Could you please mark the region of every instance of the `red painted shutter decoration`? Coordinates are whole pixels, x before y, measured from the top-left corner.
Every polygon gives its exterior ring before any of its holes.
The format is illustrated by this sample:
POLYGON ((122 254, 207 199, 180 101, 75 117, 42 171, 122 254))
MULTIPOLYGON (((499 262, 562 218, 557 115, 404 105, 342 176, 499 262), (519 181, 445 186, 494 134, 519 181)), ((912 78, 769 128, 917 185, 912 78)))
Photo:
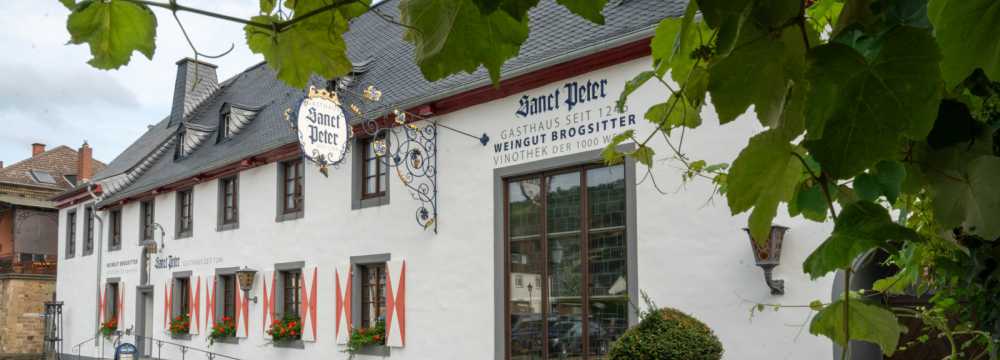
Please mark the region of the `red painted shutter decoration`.
POLYGON ((317 327, 316 323, 317 315, 317 288, 316 288, 318 273, 318 267, 312 267, 312 275, 311 282, 308 281, 309 275, 308 269, 303 273, 301 291, 300 317, 302 324, 302 341, 316 341, 317 335, 317 327))
POLYGON ((241 297, 241 291, 236 288, 235 295, 235 304, 236 304, 234 324, 236 328, 236 338, 244 338, 248 337, 249 325, 248 312, 249 300, 244 296, 241 297))
POLYGON ((169 329, 170 324, 171 320, 172 304, 172 289, 171 282, 172 281, 168 280, 164 289, 164 311, 163 315, 164 325, 164 329, 169 329))
POLYGON ((405 260, 401 261, 389 261, 386 266, 386 344, 391 347, 401 347, 405 346, 406 339, 405 322, 406 264, 405 260))
POLYGON ((105 316, 106 302, 107 292, 108 288, 106 282, 104 287, 99 295, 98 304, 98 317, 102 323, 106 321, 105 316))
POLYGON ((265 333, 272 323, 272 322, 276 321, 275 304, 277 299, 275 297, 275 272, 265 272, 262 280, 263 290, 263 304, 262 308, 263 316, 263 321, 262 321, 265 339, 270 336, 265 333), (268 290, 268 281, 267 283, 268 274, 270 274, 271 284, 270 293, 268 290))
POLYGON ((352 266, 349 262, 337 267, 335 271, 335 293, 336 306, 335 335, 337 344, 347 344, 352 326, 351 302, 352 282, 352 266))
POLYGON ((200 298, 201 278, 199 277, 189 279, 188 284, 190 297, 188 313, 190 321, 189 334, 199 334, 200 330, 200 298))
POLYGON ((124 324, 124 316, 125 310, 123 306, 124 304, 124 288, 125 290, 124 282, 119 282, 118 285, 117 299, 115 299, 116 303, 117 317, 117 321, 119 328, 123 328, 121 324, 124 324))
POLYGON ((216 301, 216 296, 217 276, 212 276, 211 286, 206 278, 205 288, 206 292, 205 315, 205 329, 210 330, 214 325, 216 314, 215 315, 216 301))

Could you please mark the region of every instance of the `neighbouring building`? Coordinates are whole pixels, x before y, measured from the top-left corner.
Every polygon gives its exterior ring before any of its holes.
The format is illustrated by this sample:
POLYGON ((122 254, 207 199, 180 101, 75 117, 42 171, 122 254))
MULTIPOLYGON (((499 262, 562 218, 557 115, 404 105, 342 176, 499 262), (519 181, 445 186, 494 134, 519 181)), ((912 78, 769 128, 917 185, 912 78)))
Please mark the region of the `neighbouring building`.
MULTIPOLYGON (((59 253, 85 242, 96 250, 61 259, 57 295, 65 304, 65 352, 87 359, 111 355, 107 341, 95 336, 100 325, 116 319, 122 341, 136 343, 141 351, 159 358, 181 359, 181 348, 159 340, 205 351, 246 359, 300 358, 347 359, 345 343, 351 330, 384 323, 387 346, 366 347, 357 358, 428 359, 601 359, 618 336, 636 322, 643 291, 659 305, 679 308, 703 320, 718 334, 730 359, 801 359, 830 354, 830 341, 808 335, 808 308, 750 314, 755 302, 801 304, 830 297, 832 278, 811 281, 798 265, 823 239, 830 226, 788 218, 782 210, 776 222, 789 228, 774 278, 784 280, 784 295, 771 295, 745 235, 746 214, 732 216, 723 198, 711 199, 713 185, 697 181, 682 184, 680 171, 659 154, 652 169, 631 161, 607 167, 599 155, 612 136, 631 129, 645 136, 656 128, 642 117, 648 107, 667 100, 667 90, 649 84, 632 95, 623 114, 613 107, 627 80, 651 66, 649 41, 659 20, 684 13, 684 1, 640 0, 610 2, 605 11, 607 25, 596 26, 571 14, 555 1, 545 0, 529 14, 533 31, 517 57, 506 64, 498 87, 483 70, 428 83, 413 62, 413 46, 401 40, 403 30, 371 12, 353 20, 346 38, 354 71, 338 79, 314 79, 312 86, 337 93, 353 134, 345 162, 320 170, 313 162, 319 153, 302 153, 298 136, 287 119, 310 91, 286 87, 264 63, 219 82, 214 65, 188 59, 179 60, 171 110, 90 181, 55 198, 60 210, 59 253), (299 319, 303 327, 300 340, 275 342, 266 329, 285 317, 299 319), (208 345, 211 327, 225 318, 234 319, 236 336, 208 345), (189 317, 188 330, 170 333, 170 322, 189 317), (68 225, 89 215, 95 214, 96 226, 68 225), (253 282, 245 294, 237 274, 253 282), (393 128, 369 136, 378 126, 393 128), (392 109, 408 109, 406 119, 392 109), (366 92, 378 102, 360 100, 366 92)), ((706 111, 702 128, 686 134, 685 150, 709 163, 731 161, 760 126, 750 119, 719 127, 716 114, 706 111)), ((384 15, 398 17, 398 0, 387 0, 376 6, 384 15)), ((304 128, 303 138, 330 136, 304 128)), ((652 146, 666 148, 660 137, 652 146)))
POLYGON ((92 149, 85 142, 78 151, 63 145, 47 151, 44 144, 36 143, 31 146, 31 157, 6 167, 0 162, 0 358, 9 354, 42 353, 44 322, 40 316, 44 310, 44 302, 52 300, 55 289, 56 264, 60 258, 57 254, 57 235, 59 212, 55 204, 49 198, 73 188, 82 179, 90 179, 95 171, 101 171, 105 164, 92 159, 92 149))

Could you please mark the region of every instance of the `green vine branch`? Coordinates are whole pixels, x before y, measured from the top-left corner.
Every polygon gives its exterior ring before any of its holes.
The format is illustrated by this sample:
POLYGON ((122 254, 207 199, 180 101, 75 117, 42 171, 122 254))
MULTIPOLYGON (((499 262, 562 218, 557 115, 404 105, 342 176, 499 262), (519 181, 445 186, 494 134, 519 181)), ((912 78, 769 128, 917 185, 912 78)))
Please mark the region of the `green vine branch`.
POLYGON ((300 22, 312 17, 320 14, 348 4, 359 2, 359 0, 338 0, 300 15, 295 16, 291 19, 273 23, 263 23, 220 13, 178 4, 176 0, 172 0, 166 3, 158 1, 148 0, 122 0, 127 2, 166 9, 172 12, 189 12, 209 17, 256 27, 263 29, 271 30, 277 33, 283 31, 300 22))

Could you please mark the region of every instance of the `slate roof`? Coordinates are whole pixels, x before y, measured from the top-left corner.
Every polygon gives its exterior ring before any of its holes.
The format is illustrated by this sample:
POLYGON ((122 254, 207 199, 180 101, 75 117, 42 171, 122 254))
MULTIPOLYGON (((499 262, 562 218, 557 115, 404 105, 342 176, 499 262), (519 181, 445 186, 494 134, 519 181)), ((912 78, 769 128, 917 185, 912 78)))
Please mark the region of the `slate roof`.
MULTIPOLYGON (((69 183, 63 175, 78 175, 78 152, 66 146, 58 146, 34 156, 0 169, 0 182, 36 188, 41 188, 59 191, 73 188, 74 184, 69 183), (55 184, 48 184, 37 182, 31 174, 32 170, 48 172, 55 180, 55 184)), ((93 170, 97 172, 105 168, 106 164, 93 159, 93 170)))
MULTIPOLYGON (((276 78, 272 70, 262 63, 252 67, 222 83, 216 93, 191 112, 188 121, 201 125, 218 126, 220 108, 227 102, 261 109, 255 118, 232 139, 217 143, 214 136, 182 159, 174 160, 174 156, 162 156, 132 184, 102 201, 103 206, 134 195, 297 141, 296 137, 284 119, 283 112, 297 103, 304 95, 303 90, 290 88, 276 78)), ((681 16, 688 0, 612 0, 605 9, 606 24, 600 27, 572 14, 553 0, 543 0, 529 14, 532 31, 517 57, 507 62, 502 69, 502 77, 507 78, 549 65, 573 59, 589 49, 619 45, 636 40, 635 36, 650 36, 657 23, 663 18, 681 16)), ((365 72, 355 75, 348 92, 341 94, 341 98, 349 100, 370 84, 383 91, 383 97, 375 106, 363 109, 371 116, 382 115, 395 108, 407 108, 490 84, 488 73, 483 68, 471 74, 459 74, 434 82, 425 80, 414 60, 413 46, 402 40, 403 28, 389 23, 370 11, 353 20, 349 32, 345 36, 349 56, 355 64, 364 64, 365 72)), ((174 136, 179 125, 170 125, 167 118, 151 128, 113 161, 104 171, 97 174, 94 179, 104 179, 130 170, 174 136)), ((399 0, 387 0, 372 8, 385 15, 399 19, 399 0)), ((313 83, 320 84, 322 79, 314 79, 313 83)), ((365 104, 359 101, 350 101, 359 105, 365 104)))

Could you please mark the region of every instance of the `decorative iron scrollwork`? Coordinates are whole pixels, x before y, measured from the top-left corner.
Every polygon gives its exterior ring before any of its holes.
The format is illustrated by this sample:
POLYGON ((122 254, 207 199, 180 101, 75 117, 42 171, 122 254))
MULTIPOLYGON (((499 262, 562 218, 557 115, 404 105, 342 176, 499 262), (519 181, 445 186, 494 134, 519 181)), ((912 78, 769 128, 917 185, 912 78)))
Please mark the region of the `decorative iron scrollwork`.
MULTIPOLYGON (((350 113, 360 119, 357 126, 367 135, 376 140, 371 142, 372 149, 381 163, 394 170, 397 176, 410 192, 412 198, 420 202, 414 214, 416 222, 425 229, 432 229, 437 233, 438 214, 437 207, 438 184, 437 179, 437 139, 439 127, 444 128, 474 139, 484 146, 490 141, 487 133, 477 136, 436 122, 403 110, 395 109, 385 116, 393 121, 384 121, 366 116, 373 113, 377 114, 388 108, 375 106, 367 112, 357 103, 349 103, 350 113), (413 122, 422 122, 418 126, 413 122)), ((378 103, 383 95, 382 91, 369 84, 361 94, 353 92, 347 87, 340 88, 348 97, 370 103, 378 103)))
POLYGON ((394 170, 397 176, 410 192, 412 198, 420 202, 414 214, 416 222, 426 229, 432 229, 437 233, 437 124, 432 122, 419 126, 410 124, 394 127, 382 127, 374 119, 366 119, 362 127, 368 135, 379 140, 372 142, 373 151, 384 165, 394 170))

